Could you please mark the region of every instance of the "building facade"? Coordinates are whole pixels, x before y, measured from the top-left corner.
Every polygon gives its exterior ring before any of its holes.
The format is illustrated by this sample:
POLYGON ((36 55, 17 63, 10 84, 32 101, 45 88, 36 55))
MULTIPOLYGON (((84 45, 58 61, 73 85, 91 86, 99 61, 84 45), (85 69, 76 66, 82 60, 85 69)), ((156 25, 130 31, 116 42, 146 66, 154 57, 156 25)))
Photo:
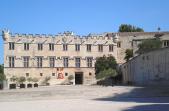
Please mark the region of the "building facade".
POLYGON ((38 84, 43 86, 43 81, 48 77, 50 77, 49 84, 52 85, 59 84, 63 84, 67 81, 69 76, 72 75, 74 76, 73 84, 91 84, 95 82, 95 72, 94 65, 97 57, 100 57, 104 55, 109 56, 111 55, 117 58, 117 47, 116 38, 111 37, 107 35, 92 35, 84 37, 80 37, 76 35, 74 35, 70 32, 66 32, 62 34, 56 35, 34 35, 16 34, 14 35, 9 33, 9 31, 3 31, 4 47, 4 72, 7 78, 8 87, 13 82, 11 79, 13 76, 20 77, 22 76, 26 78, 32 77, 38 79, 38 84))
POLYGON ((11 79, 13 76, 20 77, 22 76, 28 78, 30 77, 38 79, 38 84, 42 85, 44 80, 50 76, 49 84, 52 85, 59 84, 63 84, 67 82, 70 75, 74 76, 73 84, 92 84, 96 82, 95 77, 95 71, 94 67, 97 57, 100 57, 104 55, 109 56, 114 56, 116 60, 119 65, 123 64, 127 61, 124 60, 125 54, 126 49, 133 49, 135 57, 137 56, 136 52, 138 48, 138 44, 140 44, 142 40, 147 39, 159 38, 163 43, 163 47, 169 47, 169 32, 134 32, 114 33, 92 34, 85 36, 81 36, 75 35, 71 32, 65 32, 62 34, 55 35, 35 34, 36 35, 30 34, 12 34, 7 30, 2 31, 4 43, 4 72, 7 78, 7 82, 8 86, 12 83, 11 79))
POLYGON ((169 32, 122 32, 124 33, 119 33, 115 34, 118 36, 117 49, 118 47, 117 54, 117 60, 119 64, 122 64, 126 62, 124 59, 125 55, 126 48, 127 49, 133 49, 134 56, 135 56, 139 55, 135 52, 138 50, 138 45, 143 41, 141 40, 150 39, 159 38, 162 42, 162 47, 168 47, 169 45, 169 32))
POLYGON ((169 85, 168 79, 169 75, 167 67, 168 67, 169 63, 167 58, 169 57, 168 53, 169 41, 169 32, 131 32, 129 33, 119 33, 119 41, 118 41, 121 46, 122 47, 118 48, 117 57, 121 66, 120 66, 122 71, 123 81, 124 84, 143 85, 169 85), (140 55, 139 55, 135 52, 138 50, 138 46, 143 40, 150 39, 154 39, 157 38, 161 40, 162 42, 162 49, 144 54, 140 55), (125 54, 126 49, 133 49, 134 57, 135 58, 131 58, 131 60, 127 62, 124 60, 125 54))

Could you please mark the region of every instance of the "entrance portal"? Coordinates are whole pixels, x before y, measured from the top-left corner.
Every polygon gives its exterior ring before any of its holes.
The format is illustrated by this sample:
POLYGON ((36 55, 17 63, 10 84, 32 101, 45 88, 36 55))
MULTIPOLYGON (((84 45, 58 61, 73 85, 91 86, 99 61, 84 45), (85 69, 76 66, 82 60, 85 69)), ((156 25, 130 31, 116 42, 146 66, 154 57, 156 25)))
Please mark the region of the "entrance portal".
POLYGON ((75 72, 75 83, 76 85, 81 84, 83 84, 83 72, 75 72))

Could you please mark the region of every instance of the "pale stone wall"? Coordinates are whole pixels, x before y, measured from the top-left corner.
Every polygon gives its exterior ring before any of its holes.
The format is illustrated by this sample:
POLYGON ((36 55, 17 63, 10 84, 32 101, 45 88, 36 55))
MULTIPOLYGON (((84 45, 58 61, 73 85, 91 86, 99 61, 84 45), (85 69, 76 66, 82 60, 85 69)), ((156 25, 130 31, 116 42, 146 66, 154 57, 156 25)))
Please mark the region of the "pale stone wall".
MULTIPOLYGON (((4 72, 5 72, 6 75, 8 80, 14 75, 18 77, 23 76, 27 78, 29 78, 24 74, 29 73, 29 77, 36 78, 40 81, 36 82, 41 85, 45 78, 46 77, 50 77, 51 79, 49 81, 50 85, 62 84, 63 83, 69 80, 67 79, 69 75, 71 75, 75 76, 75 72, 83 72, 83 84, 87 84, 86 85, 95 83, 95 72, 94 68, 64 68, 62 72, 64 75, 64 79, 58 79, 58 73, 61 71, 57 71, 57 68, 5 68, 4 72), (40 76, 40 73, 43 73, 43 76, 40 76), (52 73, 55 73, 55 76, 52 76, 52 73), (65 75, 65 73, 68 73, 68 76, 65 75), (93 75, 89 75, 90 72, 93 75)), ((8 84, 12 83, 12 81, 8 81, 8 84)), ((27 81, 26 83, 28 83, 27 81)))
POLYGON ((169 52, 169 48, 165 48, 161 49, 144 54, 138 56, 134 58, 128 62, 124 64, 121 66, 123 77, 123 81, 125 84, 130 83, 140 85, 169 85, 169 52))

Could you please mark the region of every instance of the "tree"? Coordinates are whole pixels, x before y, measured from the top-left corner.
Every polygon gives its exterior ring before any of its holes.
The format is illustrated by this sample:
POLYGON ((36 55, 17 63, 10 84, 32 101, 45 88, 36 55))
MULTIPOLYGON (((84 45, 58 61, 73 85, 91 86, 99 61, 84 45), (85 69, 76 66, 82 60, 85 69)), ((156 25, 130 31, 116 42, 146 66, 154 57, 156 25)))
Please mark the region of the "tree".
POLYGON ((107 69, 103 69, 105 70, 99 72, 99 74, 95 77, 98 79, 107 78, 111 77, 115 77, 117 74, 116 70, 111 68, 107 69))
POLYGON ((27 81, 26 80, 26 78, 22 76, 18 78, 18 83, 23 84, 23 82, 27 81))
POLYGON ((126 54, 124 59, 127 61, 129 61, 129 59, 133 57, 133 49, 126 49, 125 54, 126 54))
POLYGON ((18 77, 14 76, 13 75, 10 79, 10 81, 15 82, 17 82, 18 81, 18 77))
POLYGON ((121 24, 119 27, 119 32, 144 32, 144 30, 142 28, 130 25, 131 24, 121 24))
POLYGON ((0 65, 0 81, 2 81, 6 79, 4 73, 4 69, 3 65, 0 65))
POLYGON ((73 84, 72 79, 73 81, 74 77, 73 75, 69 75, 68 78, 68 82, 71 84, 73 84))
POLYGON ((26 81, 30 82, 34 79, 30 77, 26 79, 28 80, 26 81))
POLYGON ((117 74, 116 71, 117 64, 115 58, 112 56, 108 56, 110 57, 102 56, 104 57, 100 57, 96 59, 95 68, 96 77, 97 79, 106 78, 111 76, 112 77, 116 75, 117 74))
POLYGON ((139 48, 136 52, 136 53, 141 54, 152 51, 156 49, 158 49, 162 47, 162 41, 161 43, 160 39, 156 38, 154 39, 147 39, 143 40, 141 44, 138 45, 139 48))
POLYGON ((32 82, 36 82, 35 83, 39 81, 38 78, 34 77, 33 79, 32 77, 32 82))
POLYGON ((69 75, 68 78, 69 82, 70 81, 74 79, 74 76, 73 75, 69 75))

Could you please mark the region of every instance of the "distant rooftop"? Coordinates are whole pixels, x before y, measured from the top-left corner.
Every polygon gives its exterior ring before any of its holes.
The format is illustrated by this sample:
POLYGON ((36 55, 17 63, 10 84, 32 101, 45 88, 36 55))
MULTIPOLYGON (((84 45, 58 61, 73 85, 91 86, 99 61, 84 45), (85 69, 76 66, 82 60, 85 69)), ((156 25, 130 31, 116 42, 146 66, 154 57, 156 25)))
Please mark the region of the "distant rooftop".
POLYGON ((145 35, 149 35, 162 34, 169 34, 169 31, 164 31, 166 32, 118 32, 117 34, 120 36, 136 36, 145 35))

